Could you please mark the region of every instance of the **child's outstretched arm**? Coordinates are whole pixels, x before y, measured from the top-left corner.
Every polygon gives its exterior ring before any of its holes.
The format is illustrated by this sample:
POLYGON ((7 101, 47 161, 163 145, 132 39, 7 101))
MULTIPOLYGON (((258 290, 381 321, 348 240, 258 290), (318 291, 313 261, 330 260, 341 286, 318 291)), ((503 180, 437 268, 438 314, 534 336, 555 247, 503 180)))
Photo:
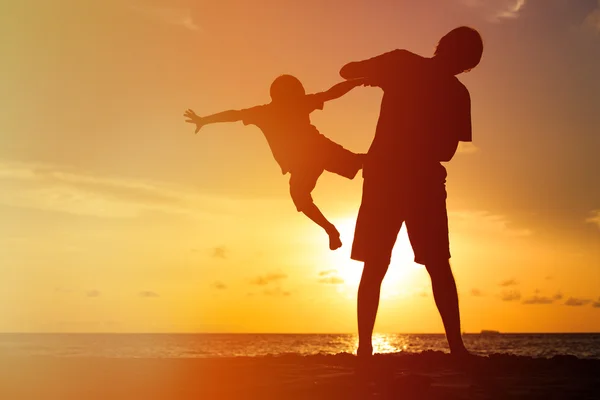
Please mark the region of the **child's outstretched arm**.
POLYGON ((336 99, 344 95, 357 86, 366 84, 366 79, 361 78, 359 79, 353 79, 341 82, 333 86, 327 91, 315 94, 319 99, 319 100, 324 102, 331 100, 336 99))
POLYGON ((242 120, 242 111, 238 110, 230 110, 218 113, 203 117, 197 116, 190 108, 184 113, 184 117, 188 118, 185 122, 197 124, 196 125, 195 133, 198 133, 201 128, 205 125, 213 123, 226 122, 234 122, 242 120))

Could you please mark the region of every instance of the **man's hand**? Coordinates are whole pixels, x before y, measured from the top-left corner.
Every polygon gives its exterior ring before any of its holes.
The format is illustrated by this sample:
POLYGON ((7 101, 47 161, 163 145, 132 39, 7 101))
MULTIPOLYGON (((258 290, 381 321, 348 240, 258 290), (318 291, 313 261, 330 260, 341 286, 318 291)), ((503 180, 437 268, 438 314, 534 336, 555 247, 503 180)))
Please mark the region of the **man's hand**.
POLYGON ((189 109, 184 113, 184 117, 189 118, 184 122, 193 123, 196 125, 195 133, 198 133, 200 129, 204 126, 203 118, 197 115, 190 109, 189 109))

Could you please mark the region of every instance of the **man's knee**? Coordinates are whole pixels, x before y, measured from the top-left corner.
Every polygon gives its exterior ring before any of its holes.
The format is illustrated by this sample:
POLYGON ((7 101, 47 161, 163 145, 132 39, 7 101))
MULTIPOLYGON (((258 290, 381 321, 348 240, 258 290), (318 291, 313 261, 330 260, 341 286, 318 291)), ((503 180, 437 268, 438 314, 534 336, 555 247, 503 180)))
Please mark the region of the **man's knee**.
POLYGON ((429 274, 432 279, 439 278, 443 279, 449 277, 454 277, 453 276, 449 259, 441 259, 426 263, 425 266, 429 274))
POLYGON ((371 261, 372 262, 365 262, 363 271, 361 279, 361 284, 380 284, 385 276, 389 266, 389 262, 385 261, 379 261, 375 262, 371 261))

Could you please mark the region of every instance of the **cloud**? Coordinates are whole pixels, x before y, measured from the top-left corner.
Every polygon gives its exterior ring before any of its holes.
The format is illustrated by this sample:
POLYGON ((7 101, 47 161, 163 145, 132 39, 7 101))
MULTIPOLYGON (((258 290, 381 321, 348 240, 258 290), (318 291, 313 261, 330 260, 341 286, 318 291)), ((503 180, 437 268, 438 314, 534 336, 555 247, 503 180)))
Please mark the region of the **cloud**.
POLYGON ((211 288, 218 290, 223 290, 227 289, 227 285, 224 283, 220 281, 215 281, 215 282, 211 284, 211 288))
POLYGON ((563 297, 562 293, 558 293, 554 295, 553 298, 555 300, 561 300, 564 296, 563 297))
POLYGON ((221 246, 222 247, 216 247, 213 249, 212 256, 214 258, 223 259, 227 259, 227 254, 228 252, 226 248, 221 246))
POLYGON ((141 291, 139 294, 140 297, 147 298, 157 298, 161 296, 157 293, 153 291, 141 291))
POLYGON ((472 296, 477 297, 482 297, 486 295, 480 290, 475 288, 474 288, 470 292, 472 296))
POLYGON ((275 287, 277 288, 269 289, 265 289, 263 292, 264 295, 269 296, 276 296, 287 297, 292 295, 289 291, 285 291, 280 288, 281 287, 275 287))
POLYGON ((537 304, 552 304, 554 301, 554 299, 549 297, 548 297, 536 295, 533 296, 523 300, 522 304, 528 305, 537 304))
POLYGON ((326 276, 335 275, 339 272, 338 271, 334 269, 329 269, 331 270, 327 270, 319 272, 319 276, 326 276))
MULTIPOLYGON (((584 23, 584 26, 590 29, 596 33, 600 35, 600 0, 599 0, 596 8, 586 16, 584 23)), ((600 210, 596 210, 597 218, 596 223, 600 225, 600 210)))
POLYGON ((515 286, 519 284, 515 279, 507 279, 509 280, 505 280, 499 283, 499 286, 504 287, 515 286))
POLYGON ((99 297, 101 294, 101 292, 97 290, 90 290, 86 291, 86 296, 92 298, 99 297))
MULTIPOLYGON (((600 227, 600 210, 595 210, 591 212, 592 216, 591 216, 585 220, 585 222, 594 224, 598 226, 599 229, 600 227)), ((599 17, 600 19, 600 11, 598 11, 599 15, 599 17)), ((599 24, 600 24, 600 20, 599 20, 599 24)), ((600 25, 599 27, 600 30, 600 25)))
POLYGON ((283 199, 234 199, 222 196, 200 194, 195 188, 155 181, 109 177, 94 175, 62 166, 36 163, 19 163, 0 160, 0 185, 3 189, 0 193, 0 205, 72 214, 73 215, 115 219, 135 218, 150 212, 156 212, 207 220, 220 220, 236 213, 242 208, 251 213, 262 213, 285 203, 283 199))
POLYGON ((335 276, 328 276, 330 277, 326 277, 319 280, 319 283, 328 284, 334 284, 332 285, 342 284, 345 282, 341 277, 335 276))
POLYGON ((453 210, 449 212, 449 222, 453 231, 458 231, 462 230, 477 234, 486 234, 516 237, 530 236, 533 232, 529 229, 512 227, 509 219, 502 215, 492 214, 486 211, 476 210, 453 210))
POLYGON ((485 18, 492 22, 499 22, 505 19, 513 19, 518 18, 520 14, 527 2, 526 0, 462 0, 462 3, 471 8, 479 10, 485 18))
POLYGON ((549 275, 545 277, 546 278, 544 279, 549 281, 554 279, 553 276, 552 276, 549 275))
POLYGON ((343 284, 345 281, 338 275, 338 271, 334 269, 329 269, 331 270, 327 270, 319 272, 319 276, 322 277, 318 282, 320 283, 327 284, 331 284, 335 285, 339 284, 343 284))
POLYGON ((596 308, 600 308, 600 297, 597 299, 599 300, 592 303, 592 307, 596 308))
POLYGON ((285 274, 281 273, 273 273, 257 277, 251 280, 249 284, 260 286, 265 286, 269 284, 274 282, 278 282, 289 277, 285 274))
POLYGON ((506 301, 508 302, 513 301, 517 301, 521 299, 521 294, 518 290, 515 290, 511 291, 505 291, 501 293, 500 297, 502 301, 506 301))
POLYGON ((191 10, 187 8, 163 7, 143 5, 132 5, 131 8, 139 13, 158 21, 167 24, 182 27, 191 31, 199 31, 200 27, 197 25, 192 16, 191 10))
POLYGON ((577 307, 579 306, 583 306, 592 303, 592 300, 588 299, 583 299, 571 297, 569 297, 569 299, 563 305, 577 307))

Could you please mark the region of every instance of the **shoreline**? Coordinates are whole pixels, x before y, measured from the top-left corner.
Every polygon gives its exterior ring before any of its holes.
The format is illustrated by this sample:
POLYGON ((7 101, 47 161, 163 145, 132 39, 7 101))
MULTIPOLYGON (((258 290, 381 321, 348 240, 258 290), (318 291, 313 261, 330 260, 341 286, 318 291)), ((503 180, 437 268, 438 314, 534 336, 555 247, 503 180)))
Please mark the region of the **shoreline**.
POLYGON ((570 399, 600 399, 600 359, 582 359, 572 356, 557 356, 550 358, 537 358, 500 354, 474 358, 474 364, 458 367, 450 355, 440 352, 427 351, 415 354, 376 354, 366 374, 357 369, 357 357, 350 354, 301 356, 293 355, 223 358, 92 358, 74 357, 56 358, 44 356, 0 356, 0 398, 14 400, 115 399, 168 399, 172 400, 195 399, 368 399, 372 398, 441 399, 570 399))

